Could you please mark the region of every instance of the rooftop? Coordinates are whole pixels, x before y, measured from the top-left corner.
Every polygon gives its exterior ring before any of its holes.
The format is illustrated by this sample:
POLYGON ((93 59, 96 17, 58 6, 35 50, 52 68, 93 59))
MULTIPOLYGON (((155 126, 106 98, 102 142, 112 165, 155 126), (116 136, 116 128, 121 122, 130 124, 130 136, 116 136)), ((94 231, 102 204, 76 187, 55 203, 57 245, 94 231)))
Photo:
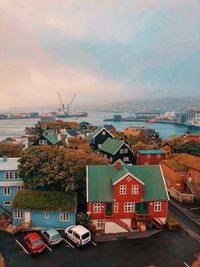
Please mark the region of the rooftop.
POLYGON ((18 162, 19 158, 6 158, 6 161, 3 161, 3 158, 0 158, 0 171, 8 171, 6 170, 14 171, 18 169, 18 164, 19 164, 18 162))
POLYGON ((28 209, 37 210, 43 210, 66 211, 75 212, 76 210, 77 202, 77 198, 76 193, 70 193, 53 191, 31 190, 19 190, 16 194, 14 198, 12 207, 15 209, 21 209, 30 210, 28 209))
POLYGON ((88 202, 93 202, 97 201, 102 202, 112 202, 114 199, 113 183, 116 183, 116 181, 125 175, 130 175, 135 177, 144 184, 143 195, 143 201, 158 200, 167 200, 168 198, 167 192, 165 186, 164 179, 161 172, 160 166, 154 165, 144 166, 146 165, 129 165, 121 166, 120 170, 116 169, 115 165, 108 166, 106 165, 96 165, 94 166, 88 166, 88 186, 87 190, 88 196, 88 202))
POLYGON ((101 151, 114 155, 118 150, 124 143, 124 140, 113 139, 111 138, 107 138, 105 142, 102 145, 100 149, 101 151))
POLYGON ((44 134, 43 137, 45 137, 51 144, 56 145, 58 141, 58 136, 55 134, 44 134))
POLYGON ((137 151, 141 154, 164 154, 166 153, 162 150, 139 150, 137 151))

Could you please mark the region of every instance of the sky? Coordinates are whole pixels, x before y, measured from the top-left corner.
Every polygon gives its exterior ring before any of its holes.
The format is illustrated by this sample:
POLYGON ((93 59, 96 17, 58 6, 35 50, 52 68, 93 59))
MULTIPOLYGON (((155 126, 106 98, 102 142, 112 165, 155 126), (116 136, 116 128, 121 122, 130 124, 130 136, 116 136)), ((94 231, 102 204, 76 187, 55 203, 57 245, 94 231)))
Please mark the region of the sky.
POLYGON ((168 97, 173 96, 200 96, 200 0, 88 0, 84 1, 73 0, 0 0, 0 108, 6 108, 56 104, 60 105, 57 92, 61 93, 64 103, 69 103, 76 92, 75 105, 107 103, 111 102, 135 99, 168 97))

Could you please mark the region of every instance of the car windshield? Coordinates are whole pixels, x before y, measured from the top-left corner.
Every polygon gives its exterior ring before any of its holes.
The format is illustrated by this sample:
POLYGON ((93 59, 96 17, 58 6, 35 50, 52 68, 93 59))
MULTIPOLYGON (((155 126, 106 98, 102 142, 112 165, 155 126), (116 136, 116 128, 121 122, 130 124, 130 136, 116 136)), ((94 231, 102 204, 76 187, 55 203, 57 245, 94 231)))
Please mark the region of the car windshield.
POLYGON ((83 240, 89 237, 90 235, 90 233, 88 232, 83 235, 82 236, 82 240, 83 240))
POLYGON ((56 239, 60 238, 60 234, 57 234, 51 237, 52 240, 56 240, 56 239))
POLYGON ((43 241, 39 239, 32 242, 33 247, 34 246, 37 246, 43 244, 43 241))

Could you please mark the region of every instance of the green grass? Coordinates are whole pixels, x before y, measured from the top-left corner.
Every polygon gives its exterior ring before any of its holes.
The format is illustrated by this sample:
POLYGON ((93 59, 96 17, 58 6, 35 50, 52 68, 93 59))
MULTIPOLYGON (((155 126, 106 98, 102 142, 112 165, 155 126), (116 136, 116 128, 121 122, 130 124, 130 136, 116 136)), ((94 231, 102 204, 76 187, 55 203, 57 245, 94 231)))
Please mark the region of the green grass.
POLYGON ((77 202, 77 198, 76 193, 71 193, 52 191, 27 190, 19 190, 16 195, 13 201, 13 208, 16 209, 22 209, 43 210, 53 210, 68 211, 75 212, 76 210, 77 202))

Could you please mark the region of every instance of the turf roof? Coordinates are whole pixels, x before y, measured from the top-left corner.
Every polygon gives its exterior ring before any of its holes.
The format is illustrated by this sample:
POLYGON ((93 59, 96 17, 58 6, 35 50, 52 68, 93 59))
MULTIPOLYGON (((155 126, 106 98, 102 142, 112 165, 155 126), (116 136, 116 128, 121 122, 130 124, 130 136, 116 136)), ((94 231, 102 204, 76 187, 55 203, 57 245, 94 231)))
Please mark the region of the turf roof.
POLYGON ((102 151, 108 153, 112 155, 114 155, 124 143, 124 141, 122 140, 115 139, 109 138, 108 137, 102 145, 100 149, 102 151))
POLYGON ((161 171, 160 166, 148 165, 149 166, 139 165, 127 165, 121 168, 121 170, 117 170, 114 165, 108 166, 102 165, 104 166, 88 166, 88 202, 111 202, 114 200, 113 189, 113 180, 120 179, 125 174, 129 173, 134 176, 142 182, 144 183, 143 192, 143 201, 158 200, 168 200, 168 196, 161 171))
POLYGON ((71 193, 52 191, 30 190, 19 190, 16 194, 13 201, 12 207, 15 209, 21 209, 44 210, 61 211, 65 211, 76 212, 77 200, 77 198, 76 193, 71 193))

